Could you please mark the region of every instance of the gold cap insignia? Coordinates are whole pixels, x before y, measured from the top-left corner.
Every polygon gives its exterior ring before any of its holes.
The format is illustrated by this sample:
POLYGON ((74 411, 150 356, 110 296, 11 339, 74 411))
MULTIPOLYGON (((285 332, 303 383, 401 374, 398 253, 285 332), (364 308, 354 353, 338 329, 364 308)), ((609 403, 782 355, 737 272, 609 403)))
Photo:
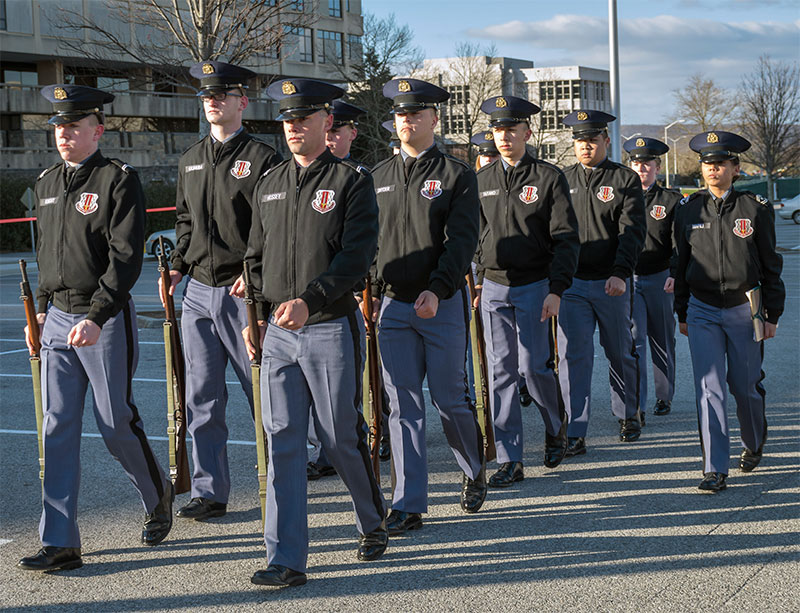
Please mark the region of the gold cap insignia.
POLYGON ((491 132, 486 132, 485 135, 485 140, 493 140, 493 133, 491 132))
POLYGON ((644 139, 640 138, 638 138, 635 143, 635 146, 638 147, 643 147, 645 146, 645 142, 644 139))
POLYGON ((707 135, 707 143, 718 143, 719 139, 716 133, 710 131, 707 135))
POLYGON ((206 64, 203 64, 202 69, 203 74, 211 74, 214 72, 214 68, 212 64, 208 63, 204 63, 206 64))
POLYGON ((296 88, 294 84, 290 81, 284 81, 281 90, 283 94, 288 96, 296 93, 296 88))
POLYGON ((67 99, 68 96, 66 91, 62 88, 58 87, 54 89, 54 94, 53 92, 54 97, 58 100, 62 100, 67 99))
POLYGON ((504 97, 499 97, 496 99, 496 103, 495 103, 497 108, 503 108, 507 107, 507 102, 504 97))
POLYGON ((408 81, 404 80, 401 80, 398 84, 398 88, 399 92, 406 93, 404 92, 409 92, 412 90, 411 85, 408 81))
POLYGON ((577 113, 577 119, 580 121, 584 121, 588 119, 588 114, 585 112, 582 111, 577 113))

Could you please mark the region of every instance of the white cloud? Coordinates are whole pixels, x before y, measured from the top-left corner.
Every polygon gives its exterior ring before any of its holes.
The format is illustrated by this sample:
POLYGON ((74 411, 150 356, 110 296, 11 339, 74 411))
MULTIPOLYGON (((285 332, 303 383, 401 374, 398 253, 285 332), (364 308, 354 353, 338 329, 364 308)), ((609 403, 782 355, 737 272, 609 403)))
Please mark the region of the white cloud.
MULTIPOLYGON (((672 114, 672 91, 680 87, 688 75, 701 72, 711 77, 721 86, 731 89, 738 87, 743 75, 750 72, 758 57, 766 53, 776 60, 797 61, 800 21, 778 22, 747 21, 738 23, 660 15, 652 17, 619 20, 621 89, 624 122, 658 122, 672 114)), ((528 56, 537 66, 575 64, 608 68, 608 39, 607 18, 562 14, 543 21, 513 21, 468 31, 471 37, 508 42, 518 49, 530 47, 528 56)))

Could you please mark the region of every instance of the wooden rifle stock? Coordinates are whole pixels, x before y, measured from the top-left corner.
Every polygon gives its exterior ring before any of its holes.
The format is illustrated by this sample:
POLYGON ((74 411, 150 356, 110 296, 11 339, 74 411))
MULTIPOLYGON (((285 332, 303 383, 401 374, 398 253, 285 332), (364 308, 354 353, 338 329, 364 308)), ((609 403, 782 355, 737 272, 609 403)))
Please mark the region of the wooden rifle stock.
POLYGON ((473 370, 476 401, 476 411, 484 442, 484 458, 487 462, 496 459, 496 452, 491 413, 485 343, 483 324, 481 317, 480 306, 474 306, 477 292, 471 269, 466 276, 470 299, 471 318, 470 323, 470 334, 472 349, 473 370))
POLYGON ((255 350, 254 356, 251 360, 251 369, 253 393, 253 401, 257 455, 257 475, 259 487, 259 499, 261 511, 262 528, 266 518, 267 458, 267 450, 266 435, 263 428, 261 397, 261 385, 260 378, 262 353, 254 289, 251 278, 249 262, 243 261, 243 279, 245 286, 245 302, 247 314, 249 338, 255 350))
POLYGON ((377 482, 380 483, 380 462, 379 451, 382 434, 383 404, 383 392, 379 353, 376 330, 373 318, 373 311, 371 281, 369 274, 366 279, 366 284, 362 294, 362 308, 366 327, 368 383, 368 393, 363 394, 366 402, 370 405, 371 409, 368 422, 369 428, 369 444, 373 468, 377 482))
POLYGON ((169 292, 171 285, 170 269, 165 253, 163 237, 159 237, 158 269, 160 276, 163 294, 165 298, 165 320, 163 324, 164 331, 168 406, 167 410, 169 450, 170 478, 173 483, 177 495, 191 490, 191 478, 189 470, 187 446, 186 442, 187 422, 185 394, 185 364, 175 310, 173 297, 169 292))
POLYGON ((43 407, 41 387, 41 362, 40 357, 41 345, 39 325, 37 318, 33 295, 28 278, 25 260, 19 259, 22 280, 20 284, 21 294, 19 298, 23 301, 28 329, 28 335, 30 339, 33 351, 29 358, 31 367, 34 398, 34 406, 37 431, 39 474, 43 492, 43 484, 45 467, 43 437, 42 433, 43 423, 43 407))

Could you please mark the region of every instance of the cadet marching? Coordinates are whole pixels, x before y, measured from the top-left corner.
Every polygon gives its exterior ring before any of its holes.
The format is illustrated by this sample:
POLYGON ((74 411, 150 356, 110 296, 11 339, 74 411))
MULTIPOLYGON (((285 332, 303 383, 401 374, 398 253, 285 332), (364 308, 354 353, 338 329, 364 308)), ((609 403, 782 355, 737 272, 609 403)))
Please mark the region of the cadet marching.
MULTIPOLYGON (((163 301, 185 279, 181 324, 185 356, 188 429, 193 438, 191 496, 175 515, 185 521, 225 515, 230 491, 227 451, 225 368, 230 361, 251 407, 258 397, 268 459, 264 537, 267 565, 250 578, 255 585, 298 586, 308 581, 307 481, 338 473, 352 497, 358 560, 369 563, 383 556, 392 538, 423 529, 428 505, 425 379, 462 481, 457 487, 461 510, 472 515, 491 502, 490 490, 524 480, 521 388, 543 416, 545 466, 553 468, 569 457, 589 452, 589 419, 594 399, 618 417, 620 444, 641 438, 648 405, 658 417, 669 414, 675 389, 675 315, 689 342, 696 390, 703 492, 725 490, 729 471, 728 388, 735 399, 742 440, 739 470, 752 472, 764 457, 768 421, 762 364, 765 340, 775 336, 785 297, 771 205, 764 198, 735 189, 740 155, 751 146, 743 137, 724 131, 707 131, 692 138, 707 188, 684 198, 654 182, 666 144, 648 137, 626 141, 631 168, 610 161, 607 126, 615 116, 581 108, 562 120, 572 130, 576 163, 563 170, 537 159, 526 147, 537 106, 518 96, 493 96, 482 103, 490 127, 470 139, 479 151, 478 172, 437 148, 434 136, 447 90, 415 78, 394 78, 383 87, 393 118, 384 123, 396 151, 370 171, 349 156, 362 110, 342 100, 345 90, 313 79, 280 79, 267 92, 278 103, 289 159, 247 134, 242 125, 252 71, 215 60, 192 66, 210 133, 180 157, 176 233, 169 287, 158 284, 163 301), (374 473, 362 403, 365 339, 357 294, 371 275, 390 435, 379 445, 382 458, 391 459, 392 486, 388 502, 374 473), (470 303, 464 278, 475 266, 479 282, 474 304, 482 312, 492 431, 481 429, 468 383, 467 362, 484 354, 468 346, 470 303), (590 396, 595 328, 609 363, 610 398, 590 396), (248 328, 242 262, 247 262, 257 320, 248 328), (260 353, 261 384, 254 389, 247 361, 260 353), (487 442, 494 440, 498 466, 487 479, 487 442), (652 394, 646 389, 649 360, 655 373, 652 394)), ((83 564, 77 521, 80 427, 85 393, 92 385, 98 429, 141 497, 144 513, 141 543, 158 546, 172 530, 175 492, 148 443, 130 387, 139 355, 135 311, 130 292, 141 271, 145 200, 135 168, 100 153, 105 107, 114 96, 92 87, 65 84, 46 87, 60 160, 36 181, 39 280, 37 321, 41 334, 44 469, 39 552, 18 562, 19 569, 44 571, 76 569, 83 564)), ((36 334, 25 330, 33 354, 36 334)))

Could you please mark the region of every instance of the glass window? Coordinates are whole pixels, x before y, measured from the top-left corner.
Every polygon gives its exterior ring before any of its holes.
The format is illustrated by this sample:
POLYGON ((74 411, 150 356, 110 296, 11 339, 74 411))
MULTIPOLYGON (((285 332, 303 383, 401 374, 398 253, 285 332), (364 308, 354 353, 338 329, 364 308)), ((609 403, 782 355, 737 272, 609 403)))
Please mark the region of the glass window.
POLYGON ((341 0, 328 0, 328 6, 329 16, 338 18, 342 18, 342 11, 341 0))
POLYGON ((304 0, 296 0, 290 4, 290 10, 293 10, 297 12, 304 12, 305 10, 305 4, 304 0))
POLYGON ((582 97, 581 92, 581 80, 572 80, 572 98, 577 99, 582 97))
POLYGON ((571 95, 570 81, 556 81, 556 99, 561 100, 569 99, 571 95))
POLYGON ((322 30, 318 30, 318 39, 320 40, 319 49, 319 63, 330 63, 343 64, 343 58, 342 33, 322 30))
POLYGON ((313 31, 308 28, 303 28, 287 27, 286 32, 292 40, 286 41, 291 50, 286 54, 288 59, 303 62, 313 62, 313 31))
POLYGON ((555 81, 541 81, 539 88, 540 100, 543 101, 551 100, 555 99, 555 81))
POLYGON ((118 92, 129 91, 130 89, 129 81, 125 78, 121 77, 105 76, 97 76, 97 88, 108 91, 118 92))
POLYGON ((3 82, 9 85, 13 85, 34 86, 38 85, 38 76, 37 72, 30 71, 10 70, 3 70, 3 82))
POLYGON ((348 34, 348 59, 352 62, 361 62, 363 59, 363 49, 361 36, 352 34, 348 34))
POLYGON ((0 0, 0 30, 7 30, 7 23, 6 4, 6 0, 0 0))

